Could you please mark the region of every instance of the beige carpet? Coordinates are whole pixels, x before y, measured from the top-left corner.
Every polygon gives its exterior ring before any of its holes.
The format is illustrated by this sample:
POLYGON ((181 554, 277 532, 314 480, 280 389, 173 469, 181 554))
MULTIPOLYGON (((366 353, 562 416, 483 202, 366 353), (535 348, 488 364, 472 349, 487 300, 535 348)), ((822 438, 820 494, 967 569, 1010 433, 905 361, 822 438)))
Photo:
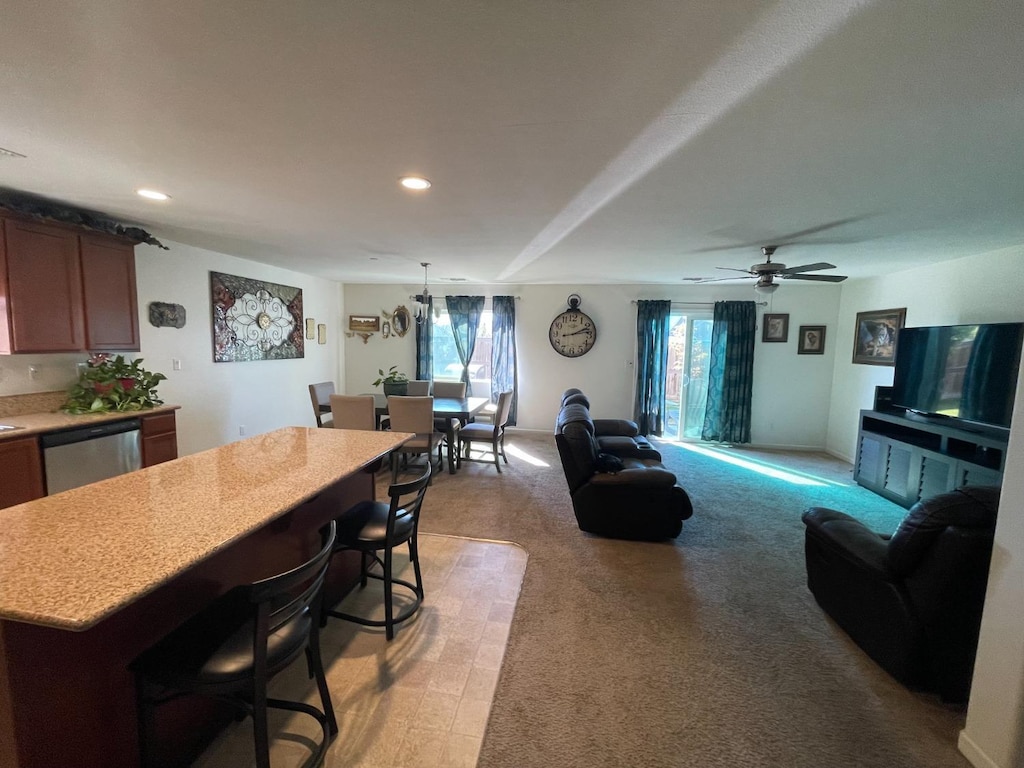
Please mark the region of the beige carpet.
POLYGON ((529 553, 529 560, 478 764, 482 768, 534 766, 860 766, 878 768, 963 768, 969 765, 954 747, 964 714, 933 697, 906 690, 883 673, 826 619, 805 587, 800 512, 809 505, 833 506, 863 517, 877 529, 891 529, 903 514, 899 508, 852 484, 848 466, 822 455, 695 451, 663 445, 665 457, 691 495, 695 511, 676 542, 657 544, 604 540, 578 531, 552 438, 523 434, 510 437, 510 464, 499 477, 491 465, 469 464, 458 475, 437 477, 423 506, 422 531, 519 542, 529 553), (794 468, 794 474, 775 477, 773 467, 794 468))

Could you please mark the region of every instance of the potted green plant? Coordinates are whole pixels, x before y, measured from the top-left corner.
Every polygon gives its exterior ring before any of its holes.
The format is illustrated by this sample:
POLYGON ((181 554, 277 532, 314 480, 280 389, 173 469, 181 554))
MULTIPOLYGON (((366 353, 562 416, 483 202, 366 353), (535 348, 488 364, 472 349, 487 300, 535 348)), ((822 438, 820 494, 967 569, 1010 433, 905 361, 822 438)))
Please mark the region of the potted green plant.
POLYGON ((163 401, 157 397, 156 386, 167 378, 164 374, 148 371, 142 367, 142 359, 128 361, 121 355, 112 358, 107 354, 98 354, 91 357, 61 408, 65 412, 75 414, 121 411, 136 411, 160 405, 163 401))
POLYGON ((384 395, 398 395, 403 396, 407 394, 408 382, 409 380, 407 375, 398 371, 396 366, 391 366, 386 373, 382 368, 378 370, 379 377, 372 384, 374 387, 383 385, 384 395))

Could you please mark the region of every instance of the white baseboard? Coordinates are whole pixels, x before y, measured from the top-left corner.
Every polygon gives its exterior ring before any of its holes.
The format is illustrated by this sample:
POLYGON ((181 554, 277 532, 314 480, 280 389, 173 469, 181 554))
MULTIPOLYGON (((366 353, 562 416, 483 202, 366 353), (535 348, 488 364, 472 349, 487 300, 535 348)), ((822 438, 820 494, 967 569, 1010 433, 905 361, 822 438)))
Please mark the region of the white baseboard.
POLYGON ((987 756, 984 752, 967 734, 965 730, 961 730, 959 734, 957 745, 959 750, 975 768, 1003 768, 987 756))

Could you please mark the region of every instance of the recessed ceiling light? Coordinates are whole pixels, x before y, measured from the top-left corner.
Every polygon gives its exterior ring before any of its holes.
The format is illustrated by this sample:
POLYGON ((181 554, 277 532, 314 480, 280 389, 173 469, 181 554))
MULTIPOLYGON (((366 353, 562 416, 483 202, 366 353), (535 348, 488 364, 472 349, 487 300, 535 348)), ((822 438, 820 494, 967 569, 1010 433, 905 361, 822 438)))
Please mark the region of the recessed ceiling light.
POLYGON ((155 190, 143 189, 136 190, 138 195, 145 198, 158 201, 165 201, 170 199, 170 196, 165 193, 155 190))
POLYGON ((404 187, 411 190, 425 190, 431 187, 431 182, 423 177, 415 176, 404 176, 399 179, 399 183, 404 187))

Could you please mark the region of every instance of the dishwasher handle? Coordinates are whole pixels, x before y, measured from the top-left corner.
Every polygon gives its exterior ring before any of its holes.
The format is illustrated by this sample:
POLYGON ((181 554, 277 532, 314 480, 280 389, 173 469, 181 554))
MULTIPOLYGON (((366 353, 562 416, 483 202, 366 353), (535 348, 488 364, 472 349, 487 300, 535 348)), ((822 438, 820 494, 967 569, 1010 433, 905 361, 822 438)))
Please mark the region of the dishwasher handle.
POLYGON ((75 428, 58 432, 44 434, 40 438, 41 444, 44 449, 66 445, 137 430, 141 429, 141 421, 137 418, 123 420, 75 428))

